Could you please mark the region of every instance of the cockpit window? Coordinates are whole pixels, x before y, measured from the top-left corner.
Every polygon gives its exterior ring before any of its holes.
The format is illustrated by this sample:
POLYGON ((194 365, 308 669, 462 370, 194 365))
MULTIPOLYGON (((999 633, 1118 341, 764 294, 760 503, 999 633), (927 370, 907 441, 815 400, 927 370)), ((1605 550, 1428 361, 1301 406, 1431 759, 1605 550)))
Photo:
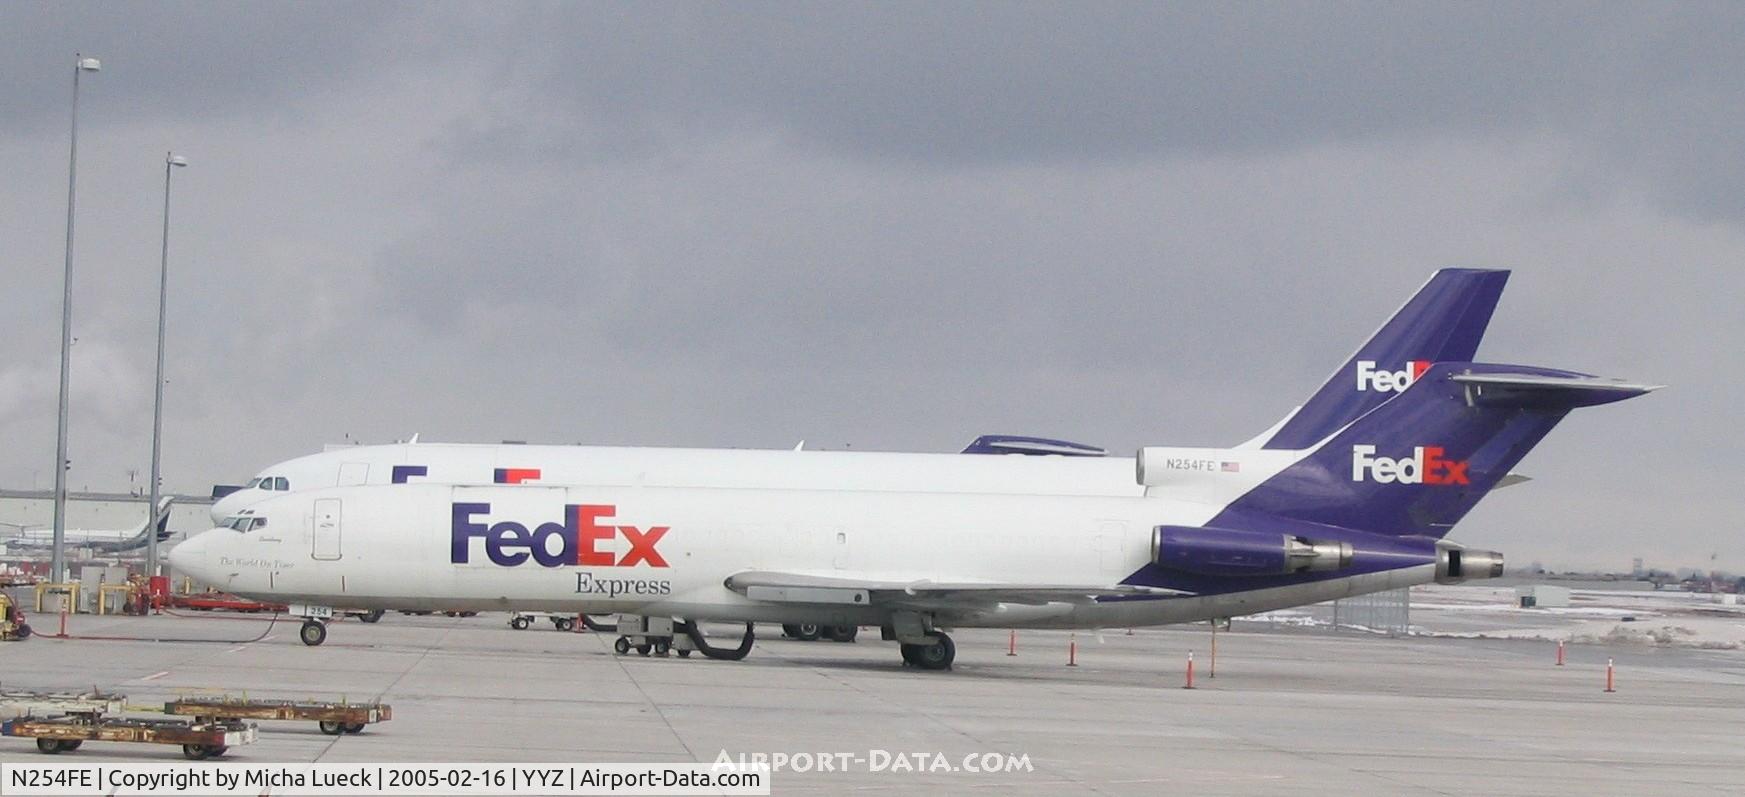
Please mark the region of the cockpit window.
POLYGON ((262 479, 260 478, 253 478, 247 483, 243 489, 253 489, 261 485, 262 479))
POLYGON ((228 528, 244 533, 265 527, 267 523, 267 518, 242 515, 230 518, 223 525, 228 528))
POLYGON ((279 491, 288 491, 289 489, 288 479, 285 477, 275 477, 274 482, 274 490, 279 491))

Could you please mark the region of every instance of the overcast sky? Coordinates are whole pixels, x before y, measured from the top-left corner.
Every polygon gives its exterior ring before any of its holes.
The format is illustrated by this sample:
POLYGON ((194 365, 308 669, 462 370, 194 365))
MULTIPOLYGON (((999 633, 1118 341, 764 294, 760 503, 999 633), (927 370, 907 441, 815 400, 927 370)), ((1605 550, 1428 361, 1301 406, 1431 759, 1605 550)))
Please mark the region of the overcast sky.
POLYGON ((1435 268, 1458 265, 1515 270, 1480 356, 1671 384, 1661 394, 1573 414, 1518 468, 1537 480, 1490 497, 1453 536, 1528 561, 1577 566, 1745 564, 1745 474, 1739 406, 1745 382, 1745 6, 1722 4, 608 4, 8 3, 0 16, 0 486, 51 485, 73 53, 104 60, 81 86, 71 458, 74 488, 143 487, 147 470, 164 152, 173 149, 193 163, 175 174, 164 464, 167 489, 198 494, 332 441, 404 439, 626 444, 952 451, 983 432, 1057 435, 1128 452, 1141 445, 1233 445, 1294 407, 1435 268))

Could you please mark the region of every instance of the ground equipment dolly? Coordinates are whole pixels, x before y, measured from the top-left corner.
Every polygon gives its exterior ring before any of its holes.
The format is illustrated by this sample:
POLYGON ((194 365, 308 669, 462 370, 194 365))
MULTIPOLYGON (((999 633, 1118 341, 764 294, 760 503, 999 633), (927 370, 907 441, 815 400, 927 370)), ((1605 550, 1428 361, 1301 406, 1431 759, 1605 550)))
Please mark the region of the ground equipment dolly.
POLYGON ((163 709, 166 714, 195 717, 197 721, 274 720, 315 721, 323 733, 333 735, 361 733, 368 724, 386 721, 392 718, 391 706, 379 703, 365 703, 235 699, 226 697, 210 698, 185 698, 166 702, 163 709))
POLYGON ((77 750, 86 741, 108 741, 181 745, 186 759, 200 760, 224 755, 231 746, 254 743, 259 735, 255 724, 234 720, 202 721, 153 720, 108 717, 125 709, 125 697, 93 691, 85 694, 8 692, 0 693, 0 706, 11 712, 24 714, 0 723, 0 736, 35 738, 39 752, 50 755, 77 750), (53 716, 37 716, 38 711, 53 716))

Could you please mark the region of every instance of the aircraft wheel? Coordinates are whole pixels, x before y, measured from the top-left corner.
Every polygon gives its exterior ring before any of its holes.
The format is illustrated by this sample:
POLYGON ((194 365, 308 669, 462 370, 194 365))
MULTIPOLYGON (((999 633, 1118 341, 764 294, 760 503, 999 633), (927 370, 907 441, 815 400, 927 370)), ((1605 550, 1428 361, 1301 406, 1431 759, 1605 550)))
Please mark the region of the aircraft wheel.
POLYGON ((822 634, 822 627, 816 624, 801 624, 796 627, 798 632, 795 637, 803 641, 814 641, 820 638, 822 634))
POLYGON ((301 641, 308 646, 319 646, 324 642, 327 636, 327 632, 324 624, 315 620, 306 620, 302 626, 299 633, 301 641))
POLYGON ((847 625, 845 626, 831 626, 827 627, 826 632, 828 636, 832 641, 848 643, 854 642, 858 634, 859 628, 857 625, 847 625))
POLYGON ((950 670, 955 657, 955 645, 947 634, 935 631, 928 635, 934 639, 930 644, 904 645, 906 656, 910 663, 922 669, 935 670, 950 670))
POLYGON ((627 637, 620 636, 614 643, 614 650, 619 655, 627 655, 631 646, 627 637))
POLYGON ((345 727, 343 723, 336 721, 318 721, 320 731, 324 734, 337 736, 341 734, 345 727))

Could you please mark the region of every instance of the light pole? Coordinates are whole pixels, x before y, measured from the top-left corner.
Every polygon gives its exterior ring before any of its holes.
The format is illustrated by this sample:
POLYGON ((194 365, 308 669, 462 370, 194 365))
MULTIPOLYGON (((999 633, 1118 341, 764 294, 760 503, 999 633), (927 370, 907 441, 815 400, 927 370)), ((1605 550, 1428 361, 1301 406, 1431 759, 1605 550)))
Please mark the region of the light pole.
POLYGON ((76 177, 78 93, 81 73, 87 71, 95 72, 101 69, 100 60, 76 54, 73 84, 66 235, 61 338, 57 441, 51 565, 51 582, 64 583, 66 579, 66 566, 64 548, 66 495, 69 380, 71 329, 72 279, 76 177))
POLYGON ((147 579, 157 577, 159 568, 158 537, 156 530, 160 484, 159 469, 160 463, 167 291, 167 268, 171 175, 174 168, 188 166, 187 159, 172 153, 166 153, 165 169, 163 227, 158 318, 157 351, 153 431, 148 508, 147 579))

